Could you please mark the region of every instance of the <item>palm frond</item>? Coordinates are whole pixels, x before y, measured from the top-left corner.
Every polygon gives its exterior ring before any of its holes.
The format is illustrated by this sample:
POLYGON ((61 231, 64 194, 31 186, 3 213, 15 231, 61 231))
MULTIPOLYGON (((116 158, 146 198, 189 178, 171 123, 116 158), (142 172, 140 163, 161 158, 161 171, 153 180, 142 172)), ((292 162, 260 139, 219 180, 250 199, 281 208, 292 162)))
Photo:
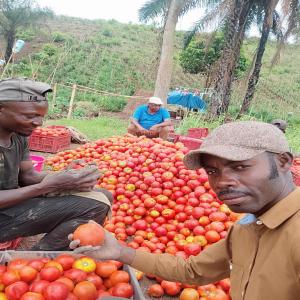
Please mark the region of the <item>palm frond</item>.
POLYGON ((180 16, 182 16, 193 9, 197 8, 201 8, 212 9, 221 2, 219 1, 221 0, 187 0, 187 1, 182 10, 180 14, 180 16))
POLYGON ((168 9, 168 8, 170 4, 170 0, 148 0, 138 11, 138 16, 140 21, 146 23, 155 18, 164 15, 168 9))
POLYGON ((185 36, 184 41, 184 47, 187 47, 196 33, 204 30, 206 26, 211 26, 215 29, 225 22, 224 21, 227 16, 229 12, 233 7, 233 0, 223 0, 210 11, 202 18, 196 22, 194 24, 191 30, 188 31, 185 36))

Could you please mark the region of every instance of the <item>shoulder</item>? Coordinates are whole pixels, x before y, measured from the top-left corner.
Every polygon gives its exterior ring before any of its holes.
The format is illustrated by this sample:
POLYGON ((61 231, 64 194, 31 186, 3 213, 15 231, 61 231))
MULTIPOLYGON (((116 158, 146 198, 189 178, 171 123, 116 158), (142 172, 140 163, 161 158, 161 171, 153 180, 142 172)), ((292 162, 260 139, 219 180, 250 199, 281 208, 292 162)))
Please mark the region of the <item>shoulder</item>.
POLYGON ((137 107, 136 110, 137 111, 145 111, 147 109, 147 105, 141 105, 137 107))
POLYGON ((22 146, 27 146, 28 142, 27 137, 22 136, 18 134, 13 134, 12 139, 13 143, 18 144, 22 146))

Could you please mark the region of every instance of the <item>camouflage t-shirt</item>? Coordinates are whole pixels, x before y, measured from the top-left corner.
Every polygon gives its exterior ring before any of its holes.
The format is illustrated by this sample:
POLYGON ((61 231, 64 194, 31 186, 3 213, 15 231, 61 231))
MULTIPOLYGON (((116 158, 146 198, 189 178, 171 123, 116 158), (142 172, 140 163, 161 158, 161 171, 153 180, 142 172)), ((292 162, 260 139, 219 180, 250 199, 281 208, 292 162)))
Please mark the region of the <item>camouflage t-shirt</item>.
POLYGON ((20 167, 20 163, 26 160, 30 160, 29 155, 29 150, 28 145, 27 138, 17 134, 13 134, 11 139, 11 143, 10 147, 4 147, 0 146, 0 190, 4 190, 15 189, 19 187, 18 179, 20 167))

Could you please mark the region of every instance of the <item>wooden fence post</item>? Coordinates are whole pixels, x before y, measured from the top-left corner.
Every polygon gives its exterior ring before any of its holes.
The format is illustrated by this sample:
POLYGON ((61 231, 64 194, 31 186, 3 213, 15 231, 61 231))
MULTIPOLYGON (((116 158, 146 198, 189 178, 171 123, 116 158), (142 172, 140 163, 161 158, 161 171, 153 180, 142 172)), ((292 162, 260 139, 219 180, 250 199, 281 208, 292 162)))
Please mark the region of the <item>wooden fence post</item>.
POLYGON ((56 100, 57 88, 57 83, 55 83, 53 87, 53 92, 52 105, 53 109, 54 108, 56 104, 56 100))
POLYGON ((72 114, 74 100, 76 92, 77 85, 75 84, 73 84, 71 96, 70 102, 69 109, 67 117, 67 119, 70 119, 72 114))

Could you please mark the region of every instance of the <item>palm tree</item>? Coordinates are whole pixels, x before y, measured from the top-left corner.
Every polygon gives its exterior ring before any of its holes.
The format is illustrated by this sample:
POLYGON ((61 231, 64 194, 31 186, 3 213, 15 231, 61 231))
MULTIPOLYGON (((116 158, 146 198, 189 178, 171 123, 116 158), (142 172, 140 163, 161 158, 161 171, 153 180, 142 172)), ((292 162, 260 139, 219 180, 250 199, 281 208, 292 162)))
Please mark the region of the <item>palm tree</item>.
POLYGON ((255 88, 258 82, 261 68, 262 64, 262 60, 265 50, 269 35, 273 26, 273 31, 278 32, 278 15, 275 10, 279 0, 271 0, 267 1, 265 0, 263 4, 264 12, 264 19, 263 23, 261 36, 255 60, 255 64, 251 75, 248 82, 248 86, 238 117, 247 112, 250 106, 252 100, 254 96, 255 88))
POLYGON ((279 61, 280 57, 280 55, 288 39, 291 35, 296 35, 300 30, 300 1, 298 0, 283 0, 282 3, 283 19, 287 18, 287 28, 285 32, 281 37, 278 42, 276 52, 271 62, 271 67, 273 67, 279 61))
POLYGON ((178 18, 194 8, 202 6, 209 6, 219 1, 211 0, 149 0, 139 11, 139 17, 140 21, 146 22, 157 17, 163 17, 163 36, 162 40, 160 60, 156 79, 154 95, 161 98, 166 103, 167 96, 171 80, 173 63, 173 54, 175 30, 178 18))

